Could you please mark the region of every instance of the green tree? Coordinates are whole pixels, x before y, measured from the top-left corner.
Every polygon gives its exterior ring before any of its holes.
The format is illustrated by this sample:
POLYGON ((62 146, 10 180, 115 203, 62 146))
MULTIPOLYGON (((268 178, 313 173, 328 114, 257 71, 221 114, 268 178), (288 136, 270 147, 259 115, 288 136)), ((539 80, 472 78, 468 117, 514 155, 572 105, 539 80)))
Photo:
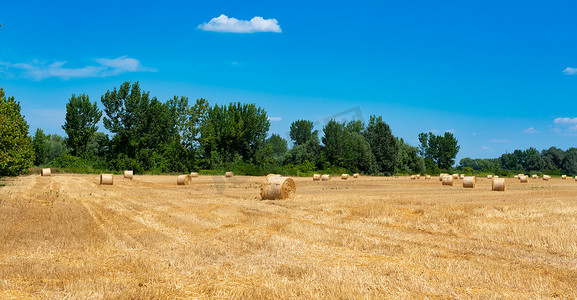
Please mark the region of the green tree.
POLYGON ((96 125, 100 120, 102 113, 98 108, 96 102, 92 103, 87 95, 83 94, 77 96, 73 94, 66 105, 66 111, 65 122, 62 127, 68 136, 66 142, 73 156, 84 157, 87 155, 86 151, 88 143, 98 128, 96 125))
POLYGON ((21 112, 20 102, 15 101, 14 97, 10 97, 6 98, 3 88, 0 88, 0 176, 16 176, 24 173, 33 165, 35 158, 32 140, 28 133, 29 126, 21 112))
POLYGON ((63 137, 56 134, 49 134, 46 141, 47 145, 47 151, 46 158, 43 164, 47 164, 64 154, 68 153, 68 150, 66 146, 65 140, 63 137))
POLYGON ((390 176, 395 172, 395 168, 397 164, 397 158, 399 150, 399 146, 396 139, 393 135, 389 125, 383 121, 381 116, 377 117, 372 115, 364 133, 365 138, 369 144, 372 152, 375 157, 378 172, 390 176))
POLYGON ((457 154, 460 148, 458 141, 451 132, 445 132, 444 135, 435 135, 430 132, 428 133, 419 133, 420 148, 420 152, 422 156, 433 161, 440 169, 450 169, 453 165, 457 154))
POLYGON ((563 173, 569 175, 573 176, 577 175, 577 149, 575 148, 569 148, 565 153, 565 154, 562 161, 562 167, 563 173))
POLYGON ((314 129, 314 124, 312 121, 304 120, 298 120, 291 123, 289 135, 295 146, 303 145, 305 143, 311 140, 318 142, 318 131, 314 129))
POLYGON ((42 130, 43 129, 38 128, 37 129, 33 138, 33 147, 35 154, 35 159, 34 164, 38 166, 39 166, 46 163, 48 151, 47 137, 42 130))
POLYGON ((399 151, 398 155, 397 170, 409 173, 416 174, 425 173, 425 163, 423 158, 419 156, 417 147, 410 146, 409 144, 405 143, 402 138, 398 139, 399 151))

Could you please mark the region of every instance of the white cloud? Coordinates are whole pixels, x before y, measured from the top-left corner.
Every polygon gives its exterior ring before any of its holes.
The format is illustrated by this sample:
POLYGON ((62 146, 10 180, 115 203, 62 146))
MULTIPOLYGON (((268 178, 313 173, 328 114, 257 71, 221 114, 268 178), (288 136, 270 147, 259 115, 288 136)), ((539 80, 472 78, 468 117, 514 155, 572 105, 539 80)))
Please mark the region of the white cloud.
POLYGON ((439 133, 439 130, 435 129, 431 129, 433 130, 429 130, 430 133, 437 134, 439 133))
POLYGON ((95 60, 98 65, 75 68, 65 68, 66 61, 58 61, 48 64, 35 60, 29 63, 17 63, 13 64, 0 61, 0 64, 12 69, 17 69, 21 71, 24 76, 38 81, 49 78, 55 77, 66 80, 73 78, 105 77, 118 75, 123 73, 134 72, 156 72, 156 69, 143 67, 138 60, 124 56, 113 59, 100 58, 95 60))
POLYGON ((565 117, 561 118, 558 118, 554 119, 554 123, 559 124, 577 124, 577 117, 573 118, 565 117))
POLYGON ((522 131, 525 133, 530 134, 536 134, 541 132, 532 127, 530 127, 522 131))
POLYGON ((244 33, 267 32, 272 32, 281 33, 282 31, 276 19, 264 19, 261 17, 256 16, 249 21, 244 20, 240 20, 221 14, 219 17, 211 19, 208 23, 204 23, 198 26, 198 28, 204 31, 222 32, 231 33, 244 33))
POLYGON ((501 139, 492 139, 491 142, 494 143, 509 143, 510 141, 511 140, 501 139))
POLYGON ((564 74, 569 75, 573 75, 577 74, 577 68, 574 68, 568 67, 563 70, 563 72, 564 74))
POLYGON ((492 148, 484 145, 479 148, 484 151, 487 151, 492 152, 493 150, 492 148))
POLYGON ((445 132, 452 133, 454 134, 456 132, 455 129, 447 129, 449 130, 445 130, 445 132))
POLYGON ((268 117, 268 120, 272 122, 282 121, 282 117, 268 117))
POLYGON ((478 134, 474 132, 473 134, 472 132, 472 136, 476 136, 478 134))

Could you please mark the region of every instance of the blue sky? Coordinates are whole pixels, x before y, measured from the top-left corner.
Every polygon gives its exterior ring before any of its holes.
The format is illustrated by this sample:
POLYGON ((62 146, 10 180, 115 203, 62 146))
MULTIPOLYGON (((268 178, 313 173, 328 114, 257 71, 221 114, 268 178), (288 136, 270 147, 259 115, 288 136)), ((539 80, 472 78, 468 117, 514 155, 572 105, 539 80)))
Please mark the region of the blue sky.
POLYGON ((546 3, 534 1, 279 1, 166 1, 97 1, 6 1, 0 9, 0 83, 8 95, 15 96, 20 103, 33 132, 38 126, 48 133, 63 134, 65 105, 72 94, 87 93, 93 101, 99 101, 101 95, 125 81, 140 81, 141 87, 163 101, 175 95, 207 99, 212 103, 253 102, 267 110, 271 120, 271 132, 286 137, 291 121, 306 119, 316 121, 320 132, 326 117, 338 115, 341 120, 362 117, 366 123, 371 114, 381 115, 396 135, 416 146, 419 132, 453 132, 462 146, 458 157, 489 158, 517 149, 559 147, 564 149, 577 146, 577 105, 575 101, 577 86, 577 21, 572 14, 577 10, 577 2, 557 1, 546 3))

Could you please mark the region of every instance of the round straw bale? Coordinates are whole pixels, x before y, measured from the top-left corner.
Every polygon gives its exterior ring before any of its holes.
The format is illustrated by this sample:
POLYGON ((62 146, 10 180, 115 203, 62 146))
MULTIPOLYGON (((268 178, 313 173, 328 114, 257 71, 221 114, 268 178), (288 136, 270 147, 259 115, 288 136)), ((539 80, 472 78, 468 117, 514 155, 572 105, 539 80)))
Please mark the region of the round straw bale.
POLYGON ((497 175, 493 176, 493 179, 500 178, 498 177, 500 176, 497 175))
POLYGON ((133 170, 125 170, 124 173, 124 178, 129 179, 133 179, 133 170))
POLYGON ((179 175, 177 178, 177 185, 187 185, 191 184, 192 180, 192 176, 189 174, 185 174, 187 175, 179 175))
POLYGON ((353 176, 353 178, 359 178, 360 177, 359 173, 355 173, 353 176))
POLYGON ((492 190, 495 191, 505 191, 505 179, 503 178, 495 178, 492 183, 492 190))
POLYGON ((443 178, 442 183, 442 185, 446 185, 453 186, 454 184, 454 176, 449 175, 445 175, 443 178))
POLYGON ((101 174, 100 177, 100 185, 113 185, 113 174, 101 174))
POLYGON ((577 176, 575 176, 575 181, 577 181, 577 176))
POLYGON ((294 181, 291 177, 286 177, 274 176, 276 177, 271 177, 261 183, 261 196, 262 200, 290 199, 294 198, 296 190, 296 186, 294 181))
POLYGON ((448 175, 450 174, 444 173, 440 173, 439 177, 439 181, 443 181, 443 177, 448 175))
POLYGON ((459 179, 459 174, 452 174, 453 179, 459 179))
POLYGON ((416 176, 415 175, 411 175, 410 178, 411 180, 415 180, 416 178, 416 176))
POLYGON ((313 177, 313 181, 320 181, 321 177, 321 175, 319 174, 314 174, 313 177))
POLYGON ((514 179, 518 179, 519 177, 519 175, 514 175, 514 179))
POLYGON ((492 179, 493 177, 493 175, 487 175, 487 179, 492 179))
POLYGON ((532 179, 538 179, 539 178, 538 175, 534 174, 532 175, 532 179))
POLYGON ((349 174, 342 174, 341 177, 341 179, 346 180, 349 178, 349 174))
POLYGON ((51 169, 49 168, 45 168, 41 169, 41 176, 51 176, 51 169))
POLYGON ((476 176, 468 176, 463 178, 463 187, 466 188, 475 188, 476 186, 476 176))
POLYGON ((331 180, 331 176, 327 174, 323 175, 322 174, 321 181, 327 181, 331 180))
POLYGON ((191 177, 198 177, 201 175, 197 172, 193 172, 189 175, 191 175, 191 177))
POLYGON ((425 175, 425 178, 426 180, 431 179, 431 175, 425 175))
POLYGON ((521 183, 528 183, 529 181, 529 177, 525 175, 521 176, 520 175, 519 179, 521 183))
POLYGON ((460 179, 464 179, 465 177, 465 175, 464 174, 460 174, 460 179))
POLYGON ((225 175, 225 177, 233 177, 234 176, 233 172, 226 172, 225 175))
POLYGON ((563 175, 560 177, 564 180, 568 179, 567 178, 567 175, 563 175))
POLYGON ((414 175, 416 176, 416 179, 420 179, 421 175, 419 174, 414 175))
POLYGON ((545 181, 548 181, 551 177, 548 175, 543 175, 542 179, 545 181))

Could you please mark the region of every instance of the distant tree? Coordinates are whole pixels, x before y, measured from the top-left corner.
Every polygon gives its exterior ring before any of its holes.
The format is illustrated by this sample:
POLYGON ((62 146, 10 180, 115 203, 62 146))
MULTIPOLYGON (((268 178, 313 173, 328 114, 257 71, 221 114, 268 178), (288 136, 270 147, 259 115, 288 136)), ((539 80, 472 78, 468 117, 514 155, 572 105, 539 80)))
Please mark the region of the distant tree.
POLYGON ((435 135, 431 132, 427 133, 419 133, 420 149, 421 154, 426 158, 431 159, 440 169, 448 169, 452 167, 456 156, 460 148, 457 140, 452 133, 446 132, 442 135, 435 135))
POLYGON ((397 158, 399 150, 399 146, 397 140, 393 135, 389 125, 383 121, 381 116, 377 117, 373 115, 370 120, 364 132, 364 136, 370 146, 370 148, 376 160, 377 171, 388 176, 392 175, 395 171, 395 168, 397 164, 397 158))
POLYGON ((425 173, 425 163, 423 158, 419 156, 418 152, 418 148, 405 143, 402 138, 398 139, 399 151, 398 155, 397 170, 415 174, 425 173))
POLYGON ((324 135, 322 138, 322 142, 324 145, 324 153, 327 159, 333 166, 337 166, 344 167, 345 163, 344 161, 345 128, 344 123, 340 123, 334 120, 328 121, 323 128, 324 135))
POLYGON ((66 143, 70 149, 73 156, 86 157, 86 150, 88 143, 98 128, 96 125, 100 120, 102 113, 98 108, 96 102, 92 103, 87 95, 83 94, 77 96, 73 94, 66 105, 66 111, 65 122, 62 127, 68 136, 66 143))
POLYGON ((541 157, 540 152, 536 149, 532 147, 527 149, 525 149, 523 154, 524 160, 523 168, 527 171, 537 171, 541 170, 541 157))
POLYGON ((314 124, 312 121, 304 120, 298 120, 291 123, 289 135, 295 146, 303 145, 305 143, 311 140, 318 142, 318 131, 314 129, 314 124))
POLYGON ((0 87, 0 176, 16 176, 24 173, 33 165, 35 158, 32 140, 28 133, 29 126, 21 113, 20 103, 14 100, 14 96, 6 98, 4 90, 0 87))
POLYGON ((569 175, 573 176, 577 175, 577 149, 575 148, 569 148, 565 153, 564 158, 563 156, 562 167, 563 173, 569 175))
POLYGON ((565 153, 563 150, 556 147, 550 147, 549 149, 545 150, 542 151, 541 156, 552 163, 552 165, 548 164, 545 168, 546 169, 552 169, 557 168, 561 169, 563 164, 563 160, 565 155, 565 153))
POLYGON ((270 145, 272 151, 272 155, 276 157, 281 157, 285 155, 286 151, 288 151, 288 144, 286 140, 279 135, 277 134, 272 134, 266 141, 267 144, 270 145))
POLYGON ((56 134, 48 134, 46 141, 47 147, 47 151, 45 159, 44 164, 47 164, 64 154, 68 154, 68 149, 66 145, 65 140, 63 137, 56 134))
POLYGON ((34 164, 38 166, 42 165, 42 164, 46 163, 47 156, 48 150, 47 137, 42 130, 43 129, 38 128, 37 129, 33 138, 33 147, 35 154, 35 159, 34 164))

